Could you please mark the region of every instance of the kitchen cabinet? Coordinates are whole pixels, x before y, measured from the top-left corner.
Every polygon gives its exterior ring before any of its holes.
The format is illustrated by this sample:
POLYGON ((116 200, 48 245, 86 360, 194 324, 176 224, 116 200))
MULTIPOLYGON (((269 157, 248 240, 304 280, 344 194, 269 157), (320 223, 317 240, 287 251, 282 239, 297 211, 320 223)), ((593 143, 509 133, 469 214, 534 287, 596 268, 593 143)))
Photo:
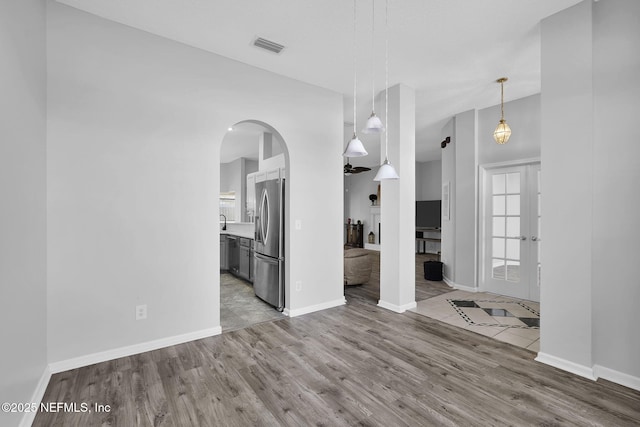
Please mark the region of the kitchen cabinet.
POLYGON ((228 247, 227 236, 225 235, 220 235, 220 270, 225 270, 225 271, 229 269, 228 262, 228 247))
POLYGON ((251 239, 245 238, 240 238, 239 255, 239 276, 247 280, 250 280, 251 274, 252 261, 251 256, 251 239))
POLYGON ((239 275, 239 239, 237 236, 227 235, 227 248, 228 270, 229 272, 235 275, 239 275))
POLYGON ((232 235, 220 235, 220 269, 227 271, 235 276, 253 283, 253 263, 254 239, 232 235))
POLYGON ((254 277, 254 265, 253 261, 254 255, 254 240, 251 240, 249 262, 249 280, 252 284, 253 283, 254 277))

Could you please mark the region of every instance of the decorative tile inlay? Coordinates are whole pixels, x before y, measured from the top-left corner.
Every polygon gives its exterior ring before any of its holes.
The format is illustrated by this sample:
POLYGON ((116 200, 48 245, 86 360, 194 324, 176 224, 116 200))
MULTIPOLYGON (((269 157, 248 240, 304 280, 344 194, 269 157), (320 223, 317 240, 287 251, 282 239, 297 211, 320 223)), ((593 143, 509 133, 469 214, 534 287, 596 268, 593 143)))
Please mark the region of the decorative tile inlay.
POLYGON ((482 300, 470 300, 448 299, 446 300, 464 320, 470 325, 483 326, 491 326, 512 328, 539 329, 539 312, 519 301, 482 300), (485 317, 486 312, 486 321, 478 320, 485 317), (513 318, 507 322, 507 318, 513 318))

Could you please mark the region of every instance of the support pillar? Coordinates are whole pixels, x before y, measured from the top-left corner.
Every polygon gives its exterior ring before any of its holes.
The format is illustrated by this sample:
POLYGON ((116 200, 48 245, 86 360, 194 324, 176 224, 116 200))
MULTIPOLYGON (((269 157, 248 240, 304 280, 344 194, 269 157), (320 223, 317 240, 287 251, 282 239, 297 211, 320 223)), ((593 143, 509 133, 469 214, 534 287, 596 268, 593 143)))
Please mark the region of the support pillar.
MULTIPOLYGON (((399 84, 389 88, 388 113, 388 121, 385 125, 388 133, 388 158, 400 176, 400 180, 387 180, 381 182, 381 222, 380 287, 380 298, 378 306, 400 313, 416 306, 415 297, 415 90, 405 85, 399 84)), ((385 159, 384 134, 381 141, 381 161, 385 159)))

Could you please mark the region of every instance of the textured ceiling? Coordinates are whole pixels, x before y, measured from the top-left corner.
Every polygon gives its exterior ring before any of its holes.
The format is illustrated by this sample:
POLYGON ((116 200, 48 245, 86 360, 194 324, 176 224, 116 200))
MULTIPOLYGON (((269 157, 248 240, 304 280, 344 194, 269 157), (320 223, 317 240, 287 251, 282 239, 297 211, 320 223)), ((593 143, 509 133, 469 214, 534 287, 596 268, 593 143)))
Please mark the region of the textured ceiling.
MULTIPOLYGON (((504 89, 506 101, 540 92, 540 20, 581 1, 573 0, 389 0, 389 84, 404 83, 416 90, 416 157, 419 162, 440 158, 440 129, 447 119, 458 112, 499 104, 499 87, 494 80, 504 75, 510 78, 504 89)), ((353 1, 346 0, 57 0, 63 3, 112 20, 289 77, 345 94, 345 122, 353 122, 353 1), (286 45, 285 50, 278 55, 254 47, 251 42, 258 36, 286 45)), ((376 92, 384 87, 384 1, 380 0, 357 0, 357 59, 358 67, 357 114, 358 128, 371 112, 371 81, 375 73, 376 92), (372 69, 372 8, 375 1, 375 65, 372 69)), ((359 159, 359 164, 377 165, 379 158, 375 139, 363 137, 371 156, 359 159)))

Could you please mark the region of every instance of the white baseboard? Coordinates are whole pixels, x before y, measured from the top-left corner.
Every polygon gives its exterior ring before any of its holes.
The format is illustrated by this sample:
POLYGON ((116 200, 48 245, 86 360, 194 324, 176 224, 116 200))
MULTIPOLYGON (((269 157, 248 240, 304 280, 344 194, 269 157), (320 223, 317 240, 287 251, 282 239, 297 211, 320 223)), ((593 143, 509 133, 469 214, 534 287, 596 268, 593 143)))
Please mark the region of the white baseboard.
POLYGON ((292 310, 286 309, 282 312, 286 315, 290 317, 295 317, 306 314, 339 306, 346 304, 346 300, 344 298, 336 300, 323 303, 292 310))
MULTIPOLYGON (((47 387, 51 378, 52 373, 49 366, 45 366, 44 371, 35 389, 29 402, 34 403, 40 403, 44 396, 47 387)), ((35 419, 37 412, 25 412, 19 424, 19 427, 30 427, 35 419)))
POLYGON ((541 352, 540 351, 535 359, 537 361, 560 369, 591 380, 596 380, 597 378, 592 368, 569 361, 564 359, 541 352))
POLYGON ((640 377, 635 377, 631 375, 598 365, 594 365, 593 369, 594 373, 597 378, 602 378, 627 387, 640 391, 640 377))
POLYGON ((377 305, 382 308, 387 309, 393 311, 397 313, 402 313, 410 309, 417 307, 417 303, 415 301, 402 305, 397 305, 381 300, 379 300, 377 305))
POLYGON ((458 290, 461 290, 473 293, 475 293, 479 292, 478 288, 474 287, 467 286, 463 285, 455 284, 453 287, 458 290))
POLYGON ((200 339, 222 334, 221 326, 216 327, 184 334, 164 338, 109 350, 51 363, 49 365, 49 369, 51 373, 57 373, 86 366, 93 364, 141 353, 200 339))
POLYGON ((479 291, 478 288, 464 285, 461 285, 454 282, 445 276, 443 276, 443 280, 446 284, 452 288, 459 290, 476 293, 479 291))

